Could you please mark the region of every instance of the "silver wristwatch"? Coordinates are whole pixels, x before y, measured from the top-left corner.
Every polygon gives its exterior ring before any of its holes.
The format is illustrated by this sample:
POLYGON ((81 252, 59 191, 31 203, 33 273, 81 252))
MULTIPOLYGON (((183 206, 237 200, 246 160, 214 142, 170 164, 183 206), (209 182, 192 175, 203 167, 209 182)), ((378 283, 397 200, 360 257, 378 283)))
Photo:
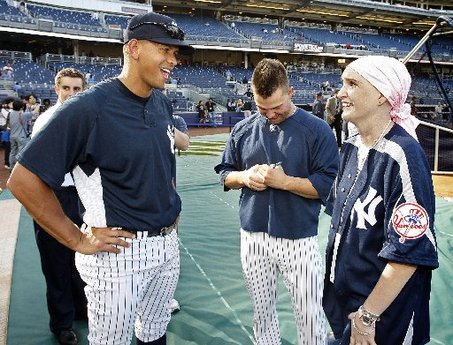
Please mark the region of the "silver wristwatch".
POLYGON ((380 315, 374 314, 366 310, 363 306, 363 305, 359 307, 359 319, 365 327, 375 327, 375 323, 380 320, 379 319, 380 315))

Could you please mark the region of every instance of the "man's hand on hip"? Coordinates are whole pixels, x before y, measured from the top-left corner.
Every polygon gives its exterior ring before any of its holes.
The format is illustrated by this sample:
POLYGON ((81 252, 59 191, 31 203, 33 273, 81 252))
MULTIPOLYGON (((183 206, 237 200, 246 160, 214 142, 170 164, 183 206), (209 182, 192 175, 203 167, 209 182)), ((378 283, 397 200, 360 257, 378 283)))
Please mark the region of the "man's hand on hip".
POLYGON ((102 228, 91 227, 86 233, 81 233, 80 241, 78 246, 75 250, 78 252, 85 254, 91 254, 104 251, 118 254, 122 251, 119 247, 129 247, 130 244, 124 238, 135 238, 134 234, 125 230, 121 230, 121 228, 114 228, 110 227, 102 228))

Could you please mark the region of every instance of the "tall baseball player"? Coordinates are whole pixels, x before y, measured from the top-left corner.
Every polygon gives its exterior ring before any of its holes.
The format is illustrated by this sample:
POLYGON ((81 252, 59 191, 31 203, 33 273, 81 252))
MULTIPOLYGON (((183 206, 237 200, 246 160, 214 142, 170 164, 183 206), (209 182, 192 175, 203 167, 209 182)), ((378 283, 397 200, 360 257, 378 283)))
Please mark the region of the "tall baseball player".
POLYGON ((410 107, 405 102, 412 80, 405 66, 396 59, 379 56, 369 56, 357 60, 348 65, 343 74, 343 86, 338 95, 343 103, 343 118, 356 126, 358 134, 347 140, 342 148, 339 173, 326 207, 327 212, 333 215, 327 248, 325 287, 323 305, 338 344, 419 345, 429 343, 429 304, 432 270, 438 266, 437 250, 434 228, 435 201, 430 171, 425 155, 417 139, 415 131, 418 121, 410 113, 410 107))
MULTIPOLYGON (((41 259, 41 266, 45 277, 47 289, 46 297, 50 319, 49 323, 50 329, 56 336, 60 345, 78 345, 77 337, 72 328, 74 319, 87 319, 87 301, 83 290, 85 285, 81 279, 75 265, 74 252, 49 235, 38 223, 34 221, 35 236, 41 259)), ((81 72, 72 68, 66 68, 59 71, 55 78, 55 91, 58 97, 57 103, 39 116, 33 127, 32 138, 38 134, 51 118, 58 107, 71 97, 85 89, 86 83, 84 76, 81 72)), ((78 195, 71 176, 68 172, 65 176, 64 181, 60 188, 53 190, 65 214, 78 226, 82 225, 83 221, 80 215, 78 195)))
POLYGON ((225 190, 240 188, 241 260, 245 283, 250 295, 254 312, 253 327, 257 345, 272 345, 281 344, 276 307, 278 276, 281 274, 290 294, 296 320, 299 345, 325 345, 325 320, 321 305, 322 293, 322 264, 317 240, 318 220, 321 205, 327 197, 337 172, 338 151, 333 134, 326 122, 296 107, 292 102, 293 90, 290 86, 285 68, 278 60, 264 59, 257 64, 252 77, 252 88, 256 104, 259 112, 241 121, 234 127, 220 163, 214 169, 220 174, 225 190))
POLYGON ((179 249, 176 228, 182 204, 175 188, 174 128, 171 103, 161 91, 177 63, 178 50, 191 48, 184 42, 184 34, 173 19, 155 12, 134 16, 129 22, 123 47, 124 63, 123 70, 118 77, 98 84, 81 94, 76 95, 59 107, 44 129, 36 135, 21 155, 19 161, 8 182, 11 191, 42 227, 63 244, 76 251, 76 266, 87 285, 85 289, 88 302, 89 333, 88 338, 91 345, 130 344, 134 331, 138 339, 137 344, 162 345, 166 343, 166 330, 170 317, 169 304, 177 284, 179 272, 179 249), (83 217, 84 224, 80 230, 63 212, 52 191, 61 184, 67 171, 72 171, 76 188, 85 210, 83 217), (43 153, 52 160, 42 159, 43 153))

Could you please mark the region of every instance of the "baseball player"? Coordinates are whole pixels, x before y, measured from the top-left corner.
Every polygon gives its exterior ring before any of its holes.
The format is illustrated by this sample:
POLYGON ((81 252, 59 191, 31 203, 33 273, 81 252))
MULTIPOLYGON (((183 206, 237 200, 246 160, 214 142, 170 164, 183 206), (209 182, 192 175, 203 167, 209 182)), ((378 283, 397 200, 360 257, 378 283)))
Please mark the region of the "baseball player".
MULTIPOLYGON (((34 223, 35 236, 41 259, 41 267, 46 280, 47 292, 47 304, 50 317, 49 325, 51 330, 57 338, 60 345, 78 345, 77 337, 72 328, 74 319, 87 319, 87 301, 83 290, 85 285, 80 277, 75 265, 74 252, 49 235, 35 220, 34 223)), ((58 97, 57 103, 39 116, 35 122, 31 136, 32 138, 37 135, 48 122, 60 105, 74 95, 84 90, 86 86, 84 75, 79 71, 72 68, 65 68, 58 72, 55 78, 55 91, 58 97)), ((63 183, 60 188, 53 190, 64 212, 77 226, 81 226, 83 221, 80 215, 78 195, 71 175, 67 173, 63 183)))
POLYGON ((7 183, 11 191, 42 227, 63 244, 76 251, 76 266, 87 285, 85 289, 88 301, 89 339, 91 345, 130 344, 135 329, 138 344, 162 345, 166 343, 166 329, 170 318, 169 303, 173 296, 179 273, 179 250, 176 229, 182 203, 175 189, 174 128, 171 103, 161 91, 177 63, 177 51, 190 48, 184 41, 184 34, 173 19, 155 12, 133 16, 128 24, 123 47, 124 63, 123 70, 118 77, 98 84, 81 94, 76 95, 59 107, 44 129, 36 135, 20 156, 19 163, 7 183), (67 171, 72 171, 77 190, 85 211, 83 217, 84 224, 80 230, 63 212, 51 189, 60 186, 67 171), (52 160, 43 159, 43 153, 52 160))
POLYGON ((179 149, 180 150, 185 151, 189 148, 190 142, 190 138, 188 132, 188 128, 184 118, 178 115, 173 115, 174 126, 175 136, 175 148, 179 149))
POLYGON ((343 104, 343 118, 356 126, 359 133, 346 141, 341 152, 339 173, 326 208, 332 219, 327 249, 325 285, 323 305, 336 339, 342 344, 419 345, 429 343, 429 300, 431 285, 431 272, 438 264, 434 224, 435 200, 429 167, 424 153, 417 140, 415 128, 419 122, 410 114, 410 106, 404 103, 410 87, 411 79, 406 67, 396 59, 376 56, 362 58, 350 63, 343 73, 343 86, 338 95, 343 104))
POLYGON ((234 127, 220 163, 214 169, 220 174, 225 190, 240 188, 241 260, 245 283, 250 295, 254 312, 253 328, 257 345, 275 345, 281 342, 276 310, 277 278, 281 274, 289 291, 296 320, 299 344, 320 345, 325 343, 325 321, 321 303, 322 296, 321 259, 317 240, 318 220, 321 205, 326 199, 336 175, 338 162, 338 151, 333 134, 326 122, 296 107, 292 102, 293 90, 289 85, 286 69, 278 60, 262 59, 256 67, 252 79, 254 98, 259 112, 241 121, 234 127))
MULTIPOLYGON (((187 125, 183 117, 177 115, 173 115, 173 119, 175 128, 175 148, 179 150, 186 151, 189 147, 190 143, 190 139, 187 125)), ((174 313, 180 310, 180 305, 177 300, 173 298, 170 302, 169 307, 170 313, 174 313)))

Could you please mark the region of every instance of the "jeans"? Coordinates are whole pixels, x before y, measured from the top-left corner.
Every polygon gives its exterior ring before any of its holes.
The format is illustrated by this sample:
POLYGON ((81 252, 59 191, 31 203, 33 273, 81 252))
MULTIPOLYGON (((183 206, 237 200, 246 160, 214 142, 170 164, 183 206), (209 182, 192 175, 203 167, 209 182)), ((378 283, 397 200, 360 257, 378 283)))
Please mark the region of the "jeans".
POLYGON ((10 137, 10 151, 9 164, 12 169, 17 161, 17 156, 25 146, 29 140, 28 138, 24 137, 10 137))

